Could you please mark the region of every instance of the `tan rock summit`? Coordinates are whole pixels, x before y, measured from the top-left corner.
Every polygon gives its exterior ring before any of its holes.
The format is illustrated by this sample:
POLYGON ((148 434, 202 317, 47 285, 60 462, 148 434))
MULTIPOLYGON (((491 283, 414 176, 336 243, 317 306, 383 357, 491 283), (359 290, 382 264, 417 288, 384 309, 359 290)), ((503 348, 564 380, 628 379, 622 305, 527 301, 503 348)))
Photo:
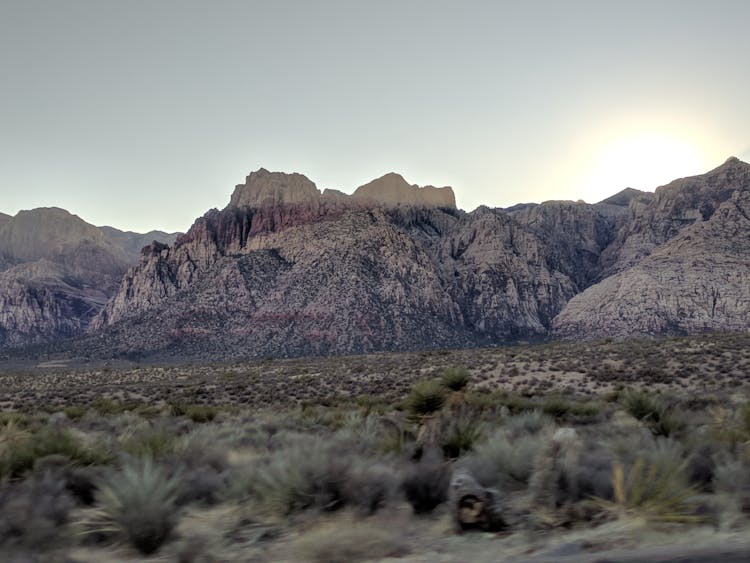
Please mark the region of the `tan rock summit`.
POLYGON ((455 196, 451 187, 438 188, 431 186, 420 187, 416 185, 409 185, 401 175, 391 172, 360 187, 352 194, 353 198, 378 202, 388 205, 409 205, 452 208, 456 209, 455 196))
POLYGON ((263 167, 247 176, 244 184, 237 185, 230 199, 230 206, 239 207, 256 207, 307 203, 325 201, 332 201, 353 206, 398 206, 405 205, 431 207, 456 208, 455 198, 452 188, 411 185, 399 174, 391 172, 356 189, 352 195, 348 195, 338 190, 326 189, 322 194, 313 181, 298 173, 270 172, 263 167))

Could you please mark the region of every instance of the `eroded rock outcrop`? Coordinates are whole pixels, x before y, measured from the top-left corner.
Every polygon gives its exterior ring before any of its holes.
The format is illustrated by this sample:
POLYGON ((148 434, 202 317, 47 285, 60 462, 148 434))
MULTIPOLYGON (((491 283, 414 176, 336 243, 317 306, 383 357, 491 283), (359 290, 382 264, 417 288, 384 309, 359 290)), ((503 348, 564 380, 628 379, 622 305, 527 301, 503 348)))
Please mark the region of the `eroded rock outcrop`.
POLYGON ((260 179, 252 175, 246 184, 237 189, 227 209, 210 211, 171 247, 158 246, 145 249, 139 265, 127 273, 118 293, 92 324, 92 330, 109 336, 107 344, 122 352, 172 353, 217 357, 331 354, 499 343, 511 339, 544 336, 551 321, 584 282, 559 269, 563 263, 571 273, 580 259, 576 241, 591 234, 594 241, 583 252, 597 258, 606 240, 596 234, 610 219, 610 214, 575 205, 560 213, 550 204, 537 213, 539 228, 530 226, 536 219, 518 217, 504 211, 482 208, 469 214, 456 210, 452 191, 421 191, 395 175, 388 175, 351 196, 333 193, 316 195, 303 176, 264 172, 260 179), (579 224, 587 224, 587 232, 560 244, 549 244, 579 224), (284 186, 305 197, 285 197, 284 186), (273 193, 273 197, 259 197, 258 193, 273 193))
MULTIPOLYGON (((653 227, 646 228, 639 219, 640 227, 626 226, 626 247, 631 250, 637 246, 627 246, 635 238, 639 244, 648 241, 647 247, 660 237, 672 236, 651 250, 646 258, 593 286, 573 298, 554 322, 554 335, 577 338, 584 337, 683 334, 710 331, 746 331, 750 325, 750 165, 731 159, 722 166, 704 176, 680 180, 660 190, 644 217, 661 217, 653 227)), ((633 255, 624 254, 631 261, 633 255)))
MULTIPOLYGON (((29 345, 83 334, 91 320, 115 292, 126 269, 134 262, 131 250, 114 242, 111 238, 122 232, 112 229, 109 234, 60 208, 41 208, 17 213, 15 217, 0 217, 0 329, 0 347, 29 345)), ((124 240, 130 241, 135 233, 125 234, 124 240)))

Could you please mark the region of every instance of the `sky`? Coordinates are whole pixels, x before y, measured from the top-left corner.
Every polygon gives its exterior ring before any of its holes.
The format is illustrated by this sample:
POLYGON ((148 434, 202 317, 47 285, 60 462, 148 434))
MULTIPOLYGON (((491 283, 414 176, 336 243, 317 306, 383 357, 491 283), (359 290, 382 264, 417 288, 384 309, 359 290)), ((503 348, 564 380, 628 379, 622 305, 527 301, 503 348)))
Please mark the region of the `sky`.
POLYGON ((393 170, 417 185, 453 186, 461 209, 555 199, 598 201, 627 187, 651 190, 676 178, 709 171, 733 155, 750 162, 750 32, 750 4, 747 0, 507 1, 218 0, 0 0, 0 211, 7 213, 43 206, 60 206, 95 224, 143 232, 153 229, 184 231, 209 208, 224 208, 236 183, 258 168, 305 174, 320 187, 352 192, 356 187, 393 170))

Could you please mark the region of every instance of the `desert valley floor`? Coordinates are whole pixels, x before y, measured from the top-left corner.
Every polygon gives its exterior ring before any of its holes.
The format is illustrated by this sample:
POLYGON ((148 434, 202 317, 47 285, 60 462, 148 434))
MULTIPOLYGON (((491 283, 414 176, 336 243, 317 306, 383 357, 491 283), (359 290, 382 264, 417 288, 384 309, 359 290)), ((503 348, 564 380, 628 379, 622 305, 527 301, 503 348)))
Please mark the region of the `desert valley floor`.
POLYGON ((750 334, 721 334, 663 339, 536 344, 493 348, 183 365, 91 364, 47 357, 3 363, 0 372, 0 549, 6 561, 99 562, 114 561, 655 561, 748 560, 750 541, 750 334), (471 494, 461 494, 461 475, 470 481, 471 494))

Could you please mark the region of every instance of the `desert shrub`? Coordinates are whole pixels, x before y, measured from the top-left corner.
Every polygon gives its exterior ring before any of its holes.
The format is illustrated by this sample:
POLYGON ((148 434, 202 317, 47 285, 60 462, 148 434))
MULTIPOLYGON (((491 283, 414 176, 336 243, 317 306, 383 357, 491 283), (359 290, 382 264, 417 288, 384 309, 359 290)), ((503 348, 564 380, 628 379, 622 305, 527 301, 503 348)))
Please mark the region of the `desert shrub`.
POLYGON ((420 417, 427 416, 441 409, 445 403, 446 397, 446 393, 445 389, 439 381, 433 380, 425 380, 415 384, 406 400, 408 412, 414 417, 420 417))
POLYGON ((689 484, 686 469, 686 463, 681 445, 669 439, 657 439, 651 448, 641 452, 633 464, 627 465, 619 461, 613 463, 612 481, 614 501, 604 505, 622 512, 626 511, 637 512, 652 520, 674 522, 692 522, 701 520, 696 514, 693 502, 697 489, 689 484))
POLYGON ((460 391, 466 388, 468 385, 470 378, 469 372, 463 368, 448 368, 443 370, 440 377, 440 383, 447 389, 454 391, 460 391))
POLYGON ((79 406, 71 406, 65 407, 62 411, 68 419, 73 420, 78 420, 82 418, 86 414, 87 410, 85 407, 79 406))
POLYGON ((180 440, 176 447, 173 455, 168 458, 168 465, 178 468, 180 477, 176 503, 180 506, 194 502, 198 502, 210 505, 217 503, 227 485, 229 466, 227 455, 228 451, 226 447, 211 439, 216 433, 193 433, 180 440))
POLYGON ((525 435, 531 435, 536 434, 546 429, 554 428, 554 420, 548 415, 538 410, 530 410, 510 417, 507 420, 504 427, 507 434, 512 438, 525 435))
POLYGON ((547 441, 543 436, 522 434, 514 439, 509 433, 501 430, 492 435, 489 439, 477 445, 472 453, 465 458, 463 464, 483 486, 496 488, 507 491, 524 489, 527 485, 532 474, 535 460, 539 452, 547 441))
POLYGON ((98 515, 102 524, 109 524, 142 554, 150 554, 156 552, 169 537, 177 521, 176 500, 179 481, 179 476, 169 476, 167 471, 158 465, 150 458, 128 460, 119 470, 110 474, 99 483, 97 495, 98 515))
POLYGON ((643 391, 630 390, 623 395, 623 405, 627 412, 645 424, 655 436, 669 437, 674 436, 686 428, 687 424, 685 417, 681 410, 674 406, 668 404, 661 398, 643 391))
POLYGON ((205 405, 191 405, 186 409, 185 415, 194 422, 199 423, 203 423, 212 422, 220 411, 220 409, 216 407, 205 405))
POLYGON ((389 473, 373 463, 370 459, 338 448, 336 442, 325 443, 321 440, 307 437, 291 443, 280 449, 271 453, 252 468, 245 468, 242 474, 234 476, 227 494, 233 496, 250 496, 263 509, 277 514, 286 515, 309 509, 329 511, 348 506, 372 512, 380 507, 388 497, 391 486, 389 473))
POLYGON ((58 546, 62 542, 61 531, 68 521, 70 511, 73 507, 73 502, 66 490, 64 481, 49 474, 37 475, 22 482, 7 484, 0 489, 0 546, 4 548, 21 547, 32 548, 36 551, 58 546))
POLYGON ((100 415, 112 415, 124 413, 126 411, 132 411, 139 405, 132 403, 124 403, 105 397, 100 397, 92 401, 88 406, 88 408, 100 415))
POLYGON ((642 420, 656 416, 663 406, 658 397, 644 391, 634 390, 628 390, 622 396, 622 404, 626 411, 632 416, 638 420, 642 420))
POLYGON ((717 492, 730 497, 733 501, 737 503, 739 509, 746 514, 750 516, 750 460, 743 458, 736 458, 723 455, 717 464, 715 471, 714 485, 717 492))
POLYGON ((715 458, 718 454, 718 448, 713 444, 707 443, 701 445, 695 449, 687 459, 686 470, 689 482, 699 490, 706 492, 713 492, 714 486, 714 480, 716 472, 716 463, 715 458))
POLYGON ((407 500, 411 505, 416 515, 430 512, 448 499, 451 471, 450 466, 443 462, 442 456, 434 452, 427 452, 417 463, 413 464, 406 470, 401 483, 401 487, 407 500))
POLYGON ((62 455, 50 455, 36 459, 30 478, 42 477, 56 479, 64 484, 66 489, 73 499, 84 505, 93 505, 96 486, 96 480, 102 468, 90 466, 82 467, 71 466, 69 458, 62 455))
POLYGON ((11 411, 2 411, 0 414, 0 427, 4 427, 10 424, 19 427, 27 427, 31 420, 29 416, 23 413, 11 411))
POLYGON ((579 435, 573 428, 561 428, 541 447, 534 460, 533 471, 529 481, 529 491, 532 504, 554 509, 566 500, 578 498, 578 484, 575 474, 579 461, 582 445, 579 435))
POLYGON ((127 433, 122 439, 122 451, 133 456, 142 458, 149 457, 154 459, 166 456, 173 453, 177 444, 177 438, 176 434, 165 427, 161 426, 146 426, 127 433))
POLYGON ((584 445, 576 467, 570 478, 576 480, 575 495, 571 495, 566 499, 574 502, 594 497, 611 500, 613 496, 612 476, 613 456, 611 452, 601 445, 589 443, 584 445))
POLYGON ((540 405, 541 411, 550 416, 558 419, 563 417, 571 411, 572 405, 573 404, 558 396, 549 397, 540 405))
POLYGON ((473 449, 476 443, 481 440, 484 434, 484 423, 475 414, 465 411, 449 418, 447 423, 446 428, 441 431, 440 442, 445 458, 457 458, 473 449))
POLYGON ((39 459, 49 456, 61 456, 67 459, 73 465, 93 465, 110 463, 112 457, 109 451, 99 448, 87 447, 71 431, 45 427, 34 433, 26 432, 18 433, 4 441, 0 438, 3 443, 0 453, 0 476, 6 476, 12 478, 17 478, 22 476, 34 467, 35 462, 39 459))

